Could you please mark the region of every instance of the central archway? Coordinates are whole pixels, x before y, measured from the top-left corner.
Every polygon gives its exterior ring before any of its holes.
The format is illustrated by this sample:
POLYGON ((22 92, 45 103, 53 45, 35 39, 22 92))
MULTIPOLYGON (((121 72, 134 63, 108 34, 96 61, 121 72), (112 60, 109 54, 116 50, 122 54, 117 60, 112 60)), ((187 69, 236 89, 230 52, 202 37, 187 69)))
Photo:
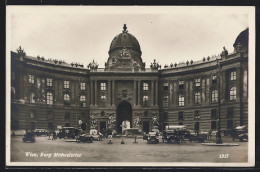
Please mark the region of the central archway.
POLYGON ((123 121, 128 120, 130 122, 130 126, 132 129, 132 107, 130 103, 126 101, 124 101, 119 104, 118 103, 117 110, 117 118, 116 116, 117 125, 116 123, 117 133, 122 133, 122 128, 121 126, 123 121))

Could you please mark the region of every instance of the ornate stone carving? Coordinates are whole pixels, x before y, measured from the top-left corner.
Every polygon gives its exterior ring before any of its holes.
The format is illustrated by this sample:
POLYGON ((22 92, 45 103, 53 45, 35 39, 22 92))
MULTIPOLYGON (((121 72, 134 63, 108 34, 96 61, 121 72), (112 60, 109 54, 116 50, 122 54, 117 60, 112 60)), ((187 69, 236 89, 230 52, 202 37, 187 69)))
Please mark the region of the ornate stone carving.
POLYGON ((225 48, 224 46, 223 49, 223 50, 220 56, 223 58, 223 57, 226 58, 227 58, 228 54, 228 52, 225 48))
POLYGON ((98 64, 93 60, 94 61, 88 64, 90 65, 86 66, 92 70, 97 70, 98 68, 98 64))
POLYGON ((132 91, 125 89, 126 90, 121 90, 121 92, 117 94, 119 95, 117 96, 118 98, 117 97, 118 101, 126 100, 127 101, 131 101, 132 99, 132 91))
POLYGON ((119 58, 122 59, 131 59, 131 55, 129 50, 124 47, 122 51, 119 52, 119 58))

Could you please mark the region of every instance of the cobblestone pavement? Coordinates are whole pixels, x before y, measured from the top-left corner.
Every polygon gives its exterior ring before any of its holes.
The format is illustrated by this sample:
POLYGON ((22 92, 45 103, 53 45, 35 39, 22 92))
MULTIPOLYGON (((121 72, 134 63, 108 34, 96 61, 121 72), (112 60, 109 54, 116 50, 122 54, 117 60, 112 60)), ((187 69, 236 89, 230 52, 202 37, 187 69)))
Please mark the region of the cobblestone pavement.
MULTIPOLYGON (((22 136, 11 136, 11 162, 217 162, 221 163, 232 162, 247 162, 248 156, 247 152, 248 148, 248 142, 236 142, 240 146, 228 147, 216 147, 201 145, 200 143, 188 142, 177 144, 169 144, 160 142, 159 144, 146 144, 148 143, 140 138, 136 140, 139 143, 133 143, 135 138, 125 138, 125 144, 121 144, 121 138, 113 138, 113 144, 107 144, 108 140, 103 138, 103 141, 95 141, 92 143, 87 143, 65 142, 66 139, 48 140, 48 137, 36 137, 36 143, 22 143, 22 136), (220 154, 228 154, 228 158, 220 158, 220 154), (70 157, 63 157, 68 156, 70 157)), ((233 142, 229 137, 224 137, 222 142, 233 142)))

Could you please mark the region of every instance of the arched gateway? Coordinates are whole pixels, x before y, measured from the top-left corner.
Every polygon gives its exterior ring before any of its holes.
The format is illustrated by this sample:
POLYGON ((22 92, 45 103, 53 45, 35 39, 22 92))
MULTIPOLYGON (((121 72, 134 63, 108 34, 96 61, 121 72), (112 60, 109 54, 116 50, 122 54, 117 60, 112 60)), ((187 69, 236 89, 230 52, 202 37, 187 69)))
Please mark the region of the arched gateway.
POLYGON ((132 127, 132 107, 130 103, 126 101, 122 101, 124 102, 119 103, 117 107, 117 113, 116 122, 117 120, 116 125, 117 133, 122 133, 122 122, 125 121, 129 121, 130 123, 130 127, 132 127))

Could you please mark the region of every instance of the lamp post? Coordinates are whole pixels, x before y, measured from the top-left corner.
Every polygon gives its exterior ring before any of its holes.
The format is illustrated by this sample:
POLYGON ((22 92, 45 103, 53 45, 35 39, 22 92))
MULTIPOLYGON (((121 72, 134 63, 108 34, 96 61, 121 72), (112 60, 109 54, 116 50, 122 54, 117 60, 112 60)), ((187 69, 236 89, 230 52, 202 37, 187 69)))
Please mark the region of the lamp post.
POLYGON ((220 67, 220 63, 218 58, 217 60, 218 71, 217 74, 218 72, 217 77, 219 82, 218 83, 218 129, 216 141, 216 144, 222 144, 221 132, 220 127, 221 129, 220 122, 221 117, 220 114, 221 107, 220 96, 220 73, 221 75, 220 67))

